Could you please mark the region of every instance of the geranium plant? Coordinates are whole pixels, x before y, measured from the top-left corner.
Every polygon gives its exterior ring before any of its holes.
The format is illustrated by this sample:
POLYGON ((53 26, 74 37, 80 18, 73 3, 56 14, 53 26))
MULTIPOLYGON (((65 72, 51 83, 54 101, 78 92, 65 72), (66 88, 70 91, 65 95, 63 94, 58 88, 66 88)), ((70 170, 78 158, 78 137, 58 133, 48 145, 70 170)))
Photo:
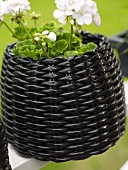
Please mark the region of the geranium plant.
POLYGON ((65 31, 62 26, 57 26, 57 24, 52 21, 40 26, 38 29, 37 25, 37 21, 40 17, 40 14, 33 12, 29 15, 34 22, 34 27, 30 28, 26 25, 26 20, 25 22, 24 17, 27 13, 26 11, 31 9, 29 0, 6 0, 4 1, 0 0, 0 19, 1 25, 5 25, 9 30, 15 38, 19 40, 15 45, 12 51, 16 56, 34 58, 32 59, 37 60, 43 57, 51 58, 59 56, 62 57, 68 57, 76 55, 80 55, 88 51, 93 51, 96 47, 95 43, 82 44, 82 38, 80 33, 82 29, 82 25, 86 24, 87 25, 91 24, 93 21, 96 26, 99 26, 101 22, 96 3, 94 1, 90 0, 55 0, 57 8, 53 14, 54 18, 58 19, 59 22, 64 25, 69 22, 71 26, 70 32, 65 31), (11 15, 10 20, 17 23, 18 25, 13 31, 4 20, 4 15, 11 15))
POLYGON ((88 33, 81 28, 84 24, 88 25, 94 22, 98 27, 100 24, 100 17, 98 13, 97 6, 95 2, 91 0, 55 0, 57 8, 52 14, 62 25, 58 26, 53 20, 37 28, 37 22, 41 15, 33 12, 29 15, 34 22, 34 26, 31 28, 27 26, 24 17, 30 9, 30 3, 26 0, 7 0, 1 1, 0 12, 1 24, 9 29, 14 37, 19 40, 15 43, 11 44, 7 46, 3 55, 3 61, 1 73, 1 82, 0 84, 2 120, 5 127, 8 140, 22 156, 33 157, 43 161, 63 162, 73 160, 82 160, 94 155, 102 153, 115 144, 118 139, 125 133, 125 108, 123 82, 122 80, 120 66, 111 48, 110 44, 104 35, 88 33), (13 31, 4 20, 4 15, 11 15, 11 22, 16 22, 18 25, 13 31), (69 32, 64 30, 63 25, 69 24, 71 28, 69 32))

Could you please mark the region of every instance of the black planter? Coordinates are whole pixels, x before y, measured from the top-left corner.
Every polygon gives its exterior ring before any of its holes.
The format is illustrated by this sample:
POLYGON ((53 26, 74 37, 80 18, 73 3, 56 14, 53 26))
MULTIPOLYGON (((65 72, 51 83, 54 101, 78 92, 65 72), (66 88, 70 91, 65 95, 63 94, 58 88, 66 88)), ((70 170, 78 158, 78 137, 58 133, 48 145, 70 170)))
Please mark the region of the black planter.
POLYGON ((123 31, 125 32, 122 32, 116 35, 109 38, 110 44, 111 42, 112 47, 116 49, 119 55, 119 57, 120 59, 123 72, 123 75, 128 77, 128 31, 123 31))
POLYGON ((5 133, 4 127, 2 123, 1 122, 0 120, 0 170, 11 170, 11 167, 9 163, 8 149, 7 146, 8 146, 7 143, 7 139, 5 133))
POLYGON ((44 161, 51 161, 60 162, 72 160, 81 160, 89 157, 93 155, 102 153, 115 144, 120 137, 125 131, 125 113, 124 90, 122 76, 119 63, 114 55, 110 45, 105 37, 97 34, 93 35, 88 33, 83 32, 82 34, 84 43, 92 41, 98 45, 97 49, 93 52, 86 53, 81 56, 73 56, 68 59, 57 57, 53 59, 42 58, 38 61, 26 58, 21 59, 11 53, 11 50, 14 46, 14 44, 8 46, 5 51, 2 68, 1 88, 2 100, 2 116, 9 142, 12 143, 19 153, 25 156, 31 156, 44 161))

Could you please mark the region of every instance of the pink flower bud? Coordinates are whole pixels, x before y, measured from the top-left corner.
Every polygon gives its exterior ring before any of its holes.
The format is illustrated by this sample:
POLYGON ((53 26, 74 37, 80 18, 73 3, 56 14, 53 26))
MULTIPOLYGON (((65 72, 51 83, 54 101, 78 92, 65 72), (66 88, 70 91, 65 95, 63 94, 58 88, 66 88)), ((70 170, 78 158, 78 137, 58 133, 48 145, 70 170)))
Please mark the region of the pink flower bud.
POLYGON ((93 16, 93 21, 96 26, 100 26, 101 22, 101 19, 99 13, 97 11, 96 15, 93 16))

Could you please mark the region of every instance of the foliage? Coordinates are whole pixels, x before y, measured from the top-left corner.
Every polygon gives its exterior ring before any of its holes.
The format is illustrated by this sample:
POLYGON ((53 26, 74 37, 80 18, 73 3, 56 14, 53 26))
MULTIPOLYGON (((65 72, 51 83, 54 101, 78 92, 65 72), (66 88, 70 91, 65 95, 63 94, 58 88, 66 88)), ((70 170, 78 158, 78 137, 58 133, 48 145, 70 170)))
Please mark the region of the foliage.
POLYGON ((14 49, 12 51, 14 54, 18 56, 23 58, 24 57, 32 58, 35 60, 37 60, 41 58, 41 57, 48 56, 48 58, 53 58, 59 56, 69 58, 67 57, 78 55, 78 56, 83 54, 84 53, 89 51, 93 51, 97 46, 93 43, 83 44, 82 43, 81 37, 75 36, 74 34, 72 38, 71 49, 69 49, 69 43, 70 33, 63 30, 62 25, 61 27, 57 27, 56 23, 52 21, 45 24, 45 25, 39 28, 39 30, 38 32, 35 28, 27 29, 32 36, 35 35, 37 36, 35 37, 39 39, 38 40, 34 45, 32 39, 29 39, 29 37, 25 30, 21 27, 16 27, 15 30, 14 35, 17 35, 21 41, 16 44, 14 49), (52 42, 49 40, 48 35, 44 35, 41 33, 45 32, 45 31, 49 32, 47 33, 54 32, 56 36, 56 41, 52 42), (42 49, 42 44, 44 44, 45 48, 45 54, 42 49))
POLYGON ((70 32, 65 31, 62 26, 57 26, 56 22, 50 21, 38 28, 37 26, 37 22, 41 15, 34 12, 30 13, 30 17, 34 22, 34 27, 29 28, 26 24, 27 23, 24 19, 24 17, 27 13, 26 11, 31 9, 30 2, 27 0, 22 1, 20 0, 0 0, 0 24, 6 26, 12 34, 13 37, 19 40, 12 50, 14 54, 22 58, 26 57, 31 58, 38 60, 43 57, 52 58, 59 56, 60 57, 65 57, 67 58, 71 56, 77 55, 81 55, 86 52, 94 50, 97 46, 93 43, 86 44, 82 44, 82 37, 78 35, 80 35, 81 30, 81 26, 85 24, 89 26, 93 21, 96 26, 99 26, 101 22, 96 3, 91 0, 86 1, 82 0, 81 1, 77 0, 64 0, 63 2, 60 0, 55 0, 56 5, 57 9, 53 13, 54 18, 58 19, 61 24, 66 24, 69 20, 71 28, 70 32), (4 20, 4 15, 11 15, 10 19, 12 23, 15 22, 18 26, 12 30, 8 24, 4 20), (88 11, 88 15, 87 12, 85 12, 88 11))
POLYGON ((43 51, 40 49, 36 49, 38 48, 34 45, 33 44, 32 40, 30 39, 22 41, 21 41, 16 44, 14 49, 12 51, 15 55, 20 57, 23 58, 27 56, 29 58, 34 58, 32 59, 37 60, 43 56, 43 51))

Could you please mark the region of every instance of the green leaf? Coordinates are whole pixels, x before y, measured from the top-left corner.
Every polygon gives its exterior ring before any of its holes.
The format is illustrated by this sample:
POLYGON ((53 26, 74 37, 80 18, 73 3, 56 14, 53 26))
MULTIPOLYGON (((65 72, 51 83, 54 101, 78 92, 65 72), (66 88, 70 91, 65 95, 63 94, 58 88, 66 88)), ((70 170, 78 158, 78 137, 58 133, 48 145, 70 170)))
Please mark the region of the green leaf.
POLYGON ((61 32, 60 33, 64 32, 64 29, 63 25, 58 25, 57 28, 57 32, 61 32))
POLYGON ((73 35, 72 40, 72 44, 74 44, 79 43, 80 45, 80 40, 77 36, 73 35))
POLYGON ((56 42, 54 47, 51 49, 51 53, 55 55, 57 54, 61 54, 65 51, 68 46, 68 44, 66 40, 60 40, 56 42))
POLYGON ((72 43, 72 50, 75 50, 77 46, 79 48, 80 48, 82 44, 80 39, 74 35, 73 34, 72 43))
POLYGON ((93 51, 97 46, 97 45, 91 42, 92 43, 84 44, 80 47, 81 48, 77 47, 75 49, 81 53, 81 54, 87 52, 93 51))
POLYGON ((49 48, 53 48, 51 47, 55 46, 56 42, 51 42, 48 38, 44 38, 44 42, 47 44, 49 48))
POLYGON ((12 50, 12 54, 13 53, 17 56, 21 57, 19 53, 19 50, 17 48, 13 48, 12 50))
POLYGON ((40 29, 39 31, 41 32, 45 30, 52 31, 56 29, 56 22, 52 21, 51 21, 47 23, 41 28, 40 29))
POLYGON ((25 45, 21 47, 20 50, 23 51, 27 49, 27 50, 31 51, 36 49, 36 46, 34 45, 25 45))
POLYGON ((70 34, 71 33, 65 32, 63 34, 63 39, 64 39, 69 42, 70 34))
POLYGON ((69 42, 70 34, 71 33, 65 32, 56 32, 57 38, 57 40, 62 40, 63 39, 67 41, 68 42, 69 42))
POLYGON ((42 50, 43 49, 36 49, 38 48, 34 45, 32 40, 26 40, 18 42, 12 50, 13 53, 17 56, 21 57, 21 58, 25 57, 32 58, 35 60, 37 60, 43 56, 44 54, 42 50))
POLYGON ((36 33, 37 31, 37 29, 35 28, 27 28, 30 34, 32 35, 36 33))
MULTIPOLYGON (((56 33, 57 35, 57 40, 62 40, 62 39, 66 40, 69 45, 69 43, 70 33, 66 32, 61 33, 63 32, 60 33, 58 32, 56 33)), ((81 43, 81 42, 79 38, 77 36, 73 35, 72 40, 72 47, 71 45, 72 50, 76 50, 75 49, 77 45, 80 49, 81 43)))
POLYGON ((57 32, 56 33, 57 37, 57 41, 64 39, 63 33, 57 32))
MULTIPOLYGON (((16 52, 18 52, 18 55, 21 57, 27 57, 32 58, 36 56, 36 53, 35 48, 37 48, 33 45, 23 45, 25 46, 20 47, 22 48, 16 49, 16 52)), ((14 54, 15 53, 15 49, 13 49, 14 54)))
POLYGON ((80 55, 80 52, 76 51, 68 51, 64 53, 64 57, 68 58, 72 56, 75 56, 78 55, 76 56, 80 55))
MULTIPOLYGON (((22 27, 17 27, 14 29, 14 33, 13 37, 16 38, 18 37, 19 40, 25 40, 30 38, 26 32, 22 27), (15 37, 15 35, 16 35, 16 36, 15 37)), ((36 28, 26 28, 31 35, 32 35, 36 32, 37 32, 36 28)))
POLYGON ((91 42, 89 43, 87 43, 87 45, 91 52, 92 51, 98 46, 94 43, 92 42, 91 42))
POLYGON ((26 34, 25 30, 21 27, 18 27, 14 28, 14 34, 16 34, 12 36, 15 38, 18 38, 16 37, 15 36, 15 35, 19 37, 19 40, 21 40, 25 39, 27 35, 26 34))
POLYGON ((88 51, 90 51, 90 50, 86 44, 81 47, 76 47, 76 50, 82 53, 84 53, 88 51))
POLYGON ((30 39, 22 41, 21 41, 16 44, 16 48, 20 48, 25 45, 33 45, 33 41, 30 39))

